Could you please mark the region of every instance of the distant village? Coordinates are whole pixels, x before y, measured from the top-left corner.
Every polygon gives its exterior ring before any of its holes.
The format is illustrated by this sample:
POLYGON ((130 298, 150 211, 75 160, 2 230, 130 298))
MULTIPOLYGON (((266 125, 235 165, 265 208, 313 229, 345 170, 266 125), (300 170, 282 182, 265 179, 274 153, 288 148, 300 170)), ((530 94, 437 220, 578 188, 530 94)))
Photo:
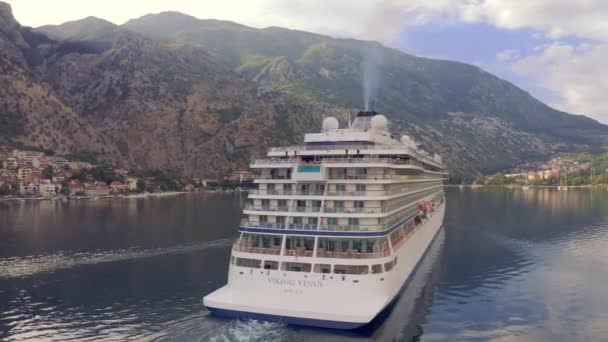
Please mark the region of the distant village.
POLYGON ((253 174, 247 171, 239 171, 222 180, 208 179, 184 179, 168 172, 157 172, 141 177, 134 176, 126 169, 109 167, 104 165, 97 165, 90 162, 71 160, 65 157, 49 155, 45 152, 17 149, 6 146, 0 146, 0 196, 32 198, 50 198, 59 196, 92 197, 138 194, 143 193, 157 193, 171 191, 191 191, 236 188, 249 185, 253 179, 253 174))
POLYGON ((608 184, 608 154, 596 156, 592 156, 588 154, 561 154, 545 162, 535 163, 527 163, 519 166, 504 174, 501 173, 477 178, 474 183, 481 185, 507 185, 511 184, 532 185, 578 186, 600 184, 608 184))

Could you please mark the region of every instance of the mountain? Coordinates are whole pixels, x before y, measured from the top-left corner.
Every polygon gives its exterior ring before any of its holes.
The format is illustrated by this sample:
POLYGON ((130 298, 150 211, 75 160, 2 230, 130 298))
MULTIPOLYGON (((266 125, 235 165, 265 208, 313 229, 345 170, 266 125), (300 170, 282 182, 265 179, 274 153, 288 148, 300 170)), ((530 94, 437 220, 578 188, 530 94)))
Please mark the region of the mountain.
POLYGON ((6 86, 0 89, 0 138, 66 153, 81 150, 91 151, 113 164, 144 169, 175 169, 189 176, 218 177, 247 166, 248 159, 263 155, 267 146, 297 142, 305 132, 318 130, 323 116, 335 115, 344 123, 349 113, 361 107, 365 66, 371 62, 371 73, 377 80, 376 108, 392 119, 394 133, 408 132, 432 152, 442 153, 453 174, 467 174, 499 170, 521 162, 546 158, 557 151, 584 151, 602 148, 608 135, 608 127, 586 117, 559 112, 543 104, 519 88, 476 67, 460 63, 420 58, 371 42, 337 38, 281 28, 256 29, 221 20, 202 20, 175 12, 148 15, 117 26, 93 17, 58 25, 31 29, 20 26, 11 15, 9 6, 0 2, 0 82, 6 86))
POLYGON ((36 65, 48 54, 58 48, 57 44, 45 36, 23 27, 14 20, 10 7, 0 1, 0 85, 0 143, 16 144, 37 147, 61 153, 68 153, 82 149, 110 156, 115 152, 110 142, 104 140, 91 125, 88 121, 75 112, 54 94, 50 86, 29 69, 29 65, 36 65))
POLYGON ((91 16, 80 20, 71 21, 58 25, 47 25, 36 28, 36 31, 40 32, 53 39, 58 40, 71 40, 78 41, 101 40, 112 41, 114 33, 118 26, 106 20, 91 16))
POLYGON ((357 108, 362 106, 362 70, 368 54, 375 54, 378 84, 376 109, 386 114, 397 123, 395 131, 404 130, 417 135, 429 148, 447 156, 451 167, 465 172, 478 171, 492 171, 525 160, 545 157, 549 153, 561 150, 596 148, 604 144, 608 127, 582 115, 573 115, 555 110, 532 97, 529 93, 474 66, 461 63, 416 57, 375 43, 350 39, 339 39, 305 32, 274 27, 259 30, 224 21, 198 19, 174 12, 166 12, 128 21, 123 28, 157 39, 203 47, 219 56, 243 76, 257 82, 305 99, 345 108, 357 108))
MULTIPOLYGON (((99 49, 95 39, 84 41, 68 38, 64 41, 56 41, 14 23, 0 27, 6 33, 0 41, 14 51, 14 57, 1 58, 0 65, 3 71, 1 79, 10 87, 0 90, 0 110, 7 119, 0 120, 0 130, 9 141, 51 150, 64 154, 77 151, 89 151, 116 165, 144 169, 173 169, 189 176, 219 177, 245 167, 250 157, 263 154, 265 146, 273 144, 293 143, 305 128, 319 126, 323 115, 341 115, 335 109, 307 103, 297 98, 270 89, 266 90, 241 76, 199 47, 151 40, 119 28, 113 28, 108 48, 99 49), (33 45, 28 43, 27 35, 44 36, 44 44, 33 45), (34 59, 27 58, 23 52, 33 50, 39 52, 34 59)), ((2 17, 12 18, 6 5, 2 17)), ((57 32, 70 32, 58 26, 57 32)), ((86 36, 95 38, 95 31, 86 36)), ((72 21, 69 26, 81 25, 72 21)))

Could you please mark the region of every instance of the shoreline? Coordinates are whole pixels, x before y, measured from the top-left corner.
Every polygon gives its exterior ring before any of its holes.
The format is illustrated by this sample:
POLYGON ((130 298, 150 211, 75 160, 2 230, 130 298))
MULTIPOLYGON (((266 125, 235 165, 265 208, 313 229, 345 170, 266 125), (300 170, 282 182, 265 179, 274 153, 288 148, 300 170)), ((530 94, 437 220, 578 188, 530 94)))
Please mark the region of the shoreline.
POLYGON ((608 184, 588 185, 567 185, 569 186, 561 185, 499 185, 472 184, 446 184, 445 187, 468 188, 503 188, 516 189, 539 188, 553 188, 560 189, 558 188, 571 189, 608 189, 608 184))
POLYGON ((247 192, 247 188, 239 191, 231 190, 203 189, 196 191, 172 191, 149 193, 118 194, 95 196, 79 196, 71 195, 67 196, 63 195, 48 197, 0 197, 0 202, 14 202, 37 201, 71 201, 86 200, 109 199, 136 199, 159 198, 176 196, 188 194, 215 193, 247 192))

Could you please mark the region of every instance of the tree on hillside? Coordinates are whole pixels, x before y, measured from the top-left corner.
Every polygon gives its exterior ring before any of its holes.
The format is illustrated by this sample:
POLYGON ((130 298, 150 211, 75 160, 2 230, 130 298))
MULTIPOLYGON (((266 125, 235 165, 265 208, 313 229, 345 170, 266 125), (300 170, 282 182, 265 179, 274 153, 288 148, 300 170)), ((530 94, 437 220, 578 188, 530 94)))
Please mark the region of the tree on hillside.
POLYGON ((55 173, 53 167, 49 165, 49 166, 42 170, 42 174, 45 179, 52 179, 55 175, 55 173))

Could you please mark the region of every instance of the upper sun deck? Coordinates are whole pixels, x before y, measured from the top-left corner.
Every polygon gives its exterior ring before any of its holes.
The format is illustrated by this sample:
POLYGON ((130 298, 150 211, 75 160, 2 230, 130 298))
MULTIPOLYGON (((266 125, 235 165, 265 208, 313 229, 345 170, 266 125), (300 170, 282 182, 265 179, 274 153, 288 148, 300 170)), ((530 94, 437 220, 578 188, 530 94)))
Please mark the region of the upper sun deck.
POLYGON ((444 168, 441 158, 437 155, 432 156, 426 152, 419 149, 414 140, 405 134, 400 141, 393 138, 388 130, 388 121, 385 116, 372 112, 360 112, 354 121, 346 128, 339 128, 338 120, 330 116, 323 121, 322 132, 305 134, 304 145, 278 147, 270 148, 267 154, 271 159, 267 161, 256 161, 252 164, 253 168, 271 167, 273 160, 283 161, 287 164, 298 164, 302 161, 307 162, 315 161, 321 163, 328 161, 335 163, 336 159, 357 158, 349 160, 348 163, 365 163, 373 159, 383 159, 394 164, 395 159, 408 159, 410 164, 428 165, 440 169, 444 168))

